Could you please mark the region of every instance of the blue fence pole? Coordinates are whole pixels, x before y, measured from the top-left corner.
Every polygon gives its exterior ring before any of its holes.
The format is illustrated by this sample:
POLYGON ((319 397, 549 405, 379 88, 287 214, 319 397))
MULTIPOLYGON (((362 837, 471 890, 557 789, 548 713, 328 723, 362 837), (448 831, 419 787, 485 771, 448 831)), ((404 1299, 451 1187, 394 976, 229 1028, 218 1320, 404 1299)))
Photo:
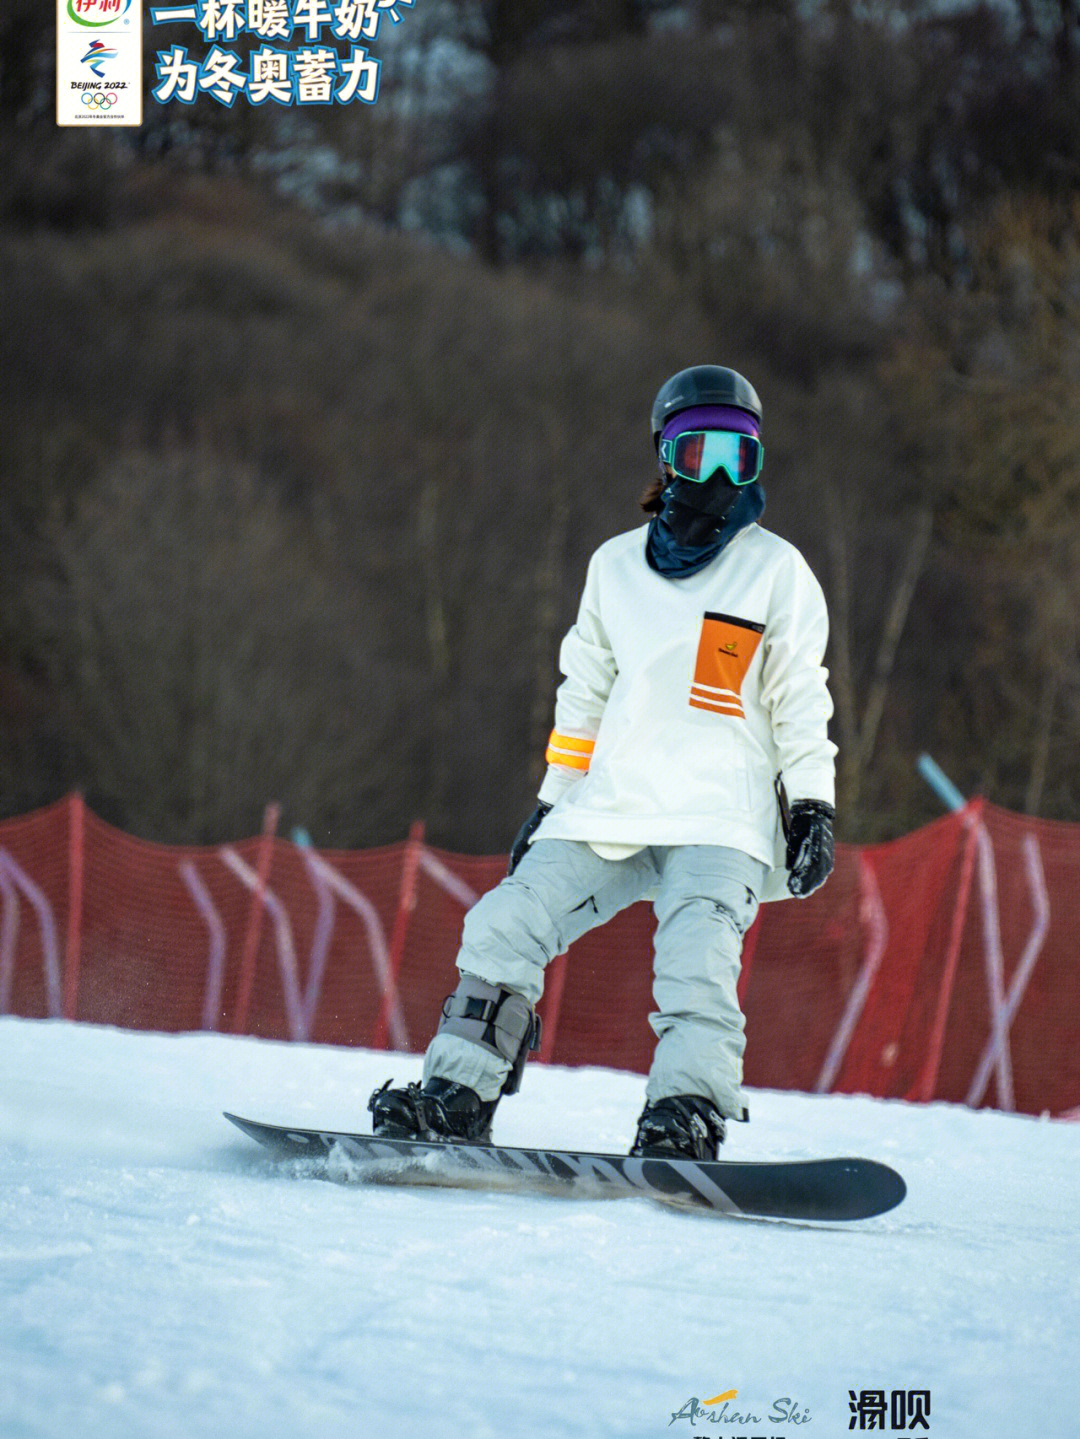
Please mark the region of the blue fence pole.
POLYGON ((968 801, 928 753, 923 753, 918 757, 917 766, 919 773, 935 792, 944 805, 951 810, 956 811, 963 809, 968 801))

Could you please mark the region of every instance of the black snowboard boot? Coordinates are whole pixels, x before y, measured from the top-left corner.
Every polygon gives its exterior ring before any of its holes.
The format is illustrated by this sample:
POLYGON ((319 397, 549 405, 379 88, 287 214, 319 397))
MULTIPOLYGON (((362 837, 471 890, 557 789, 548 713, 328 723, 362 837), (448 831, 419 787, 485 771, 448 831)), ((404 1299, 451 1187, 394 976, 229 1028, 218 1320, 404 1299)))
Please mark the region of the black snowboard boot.
POLYGON ((639 1119, 636 1137, 630 1153, 633 1157, 687 1158, 701 1160, 716 1160, 719 1147, 725 1136, 725 1122, 710 1100, 696 1095, 671 1096, 647 1103, 639 1119))
POLYGON ((434 1076, 422 1086, 412 1083, 403 1088, 392 1089, 390 1079, 369 1098, 368 1107, 373 1116, 373 1132, 376 1137, 490 1144, 492 1119, 498 1100, 482 1101, 472 1088, 434 1076))

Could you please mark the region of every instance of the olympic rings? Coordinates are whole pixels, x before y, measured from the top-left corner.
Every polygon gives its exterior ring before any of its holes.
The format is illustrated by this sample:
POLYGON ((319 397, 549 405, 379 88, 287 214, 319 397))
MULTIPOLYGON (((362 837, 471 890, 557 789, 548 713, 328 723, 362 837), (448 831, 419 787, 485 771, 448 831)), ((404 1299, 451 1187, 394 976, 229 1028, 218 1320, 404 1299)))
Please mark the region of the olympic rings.
POLYGON ((115 92, 82 92, 82 103, 89 107, 96 106, 102 110, 117 104, 118 97, 115 92))

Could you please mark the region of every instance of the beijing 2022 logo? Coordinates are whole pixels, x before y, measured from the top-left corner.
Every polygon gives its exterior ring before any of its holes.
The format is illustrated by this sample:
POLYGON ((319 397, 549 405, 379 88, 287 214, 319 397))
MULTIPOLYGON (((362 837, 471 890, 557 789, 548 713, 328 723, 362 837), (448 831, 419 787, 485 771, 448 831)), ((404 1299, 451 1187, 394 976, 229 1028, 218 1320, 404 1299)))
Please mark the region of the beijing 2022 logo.
POLYGON ((67 0, 67 13, 71 20, 82 26, 97 28, 114 25, 119 22, 128 23, 124 18, 131 7, 133 0, 67 0))

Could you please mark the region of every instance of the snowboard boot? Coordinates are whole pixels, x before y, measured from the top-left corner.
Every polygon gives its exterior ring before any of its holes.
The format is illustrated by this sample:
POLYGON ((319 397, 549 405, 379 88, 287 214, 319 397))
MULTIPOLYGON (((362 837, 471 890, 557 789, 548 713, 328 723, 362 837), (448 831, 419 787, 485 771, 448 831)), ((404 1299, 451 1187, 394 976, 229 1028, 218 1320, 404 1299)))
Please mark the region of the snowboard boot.
POLYGON ((637 1133, 630 1154, 635 1157, 682 1158, 716 1161, 719 1147, 725 1136, 725 1122, 710 1100, 695 1094, 668 1097, 647 1103, 638 1121, 637 1133))
POLYGON ((376 1137, 485 1144, 490 1143, 492 1118, 498 1101, 483 1101, 471 1088, 442 1078, 432 1077, 422 1086, 415 1083, 393 1090, 390 1079, 369 1098, 368 1107, 373 1116, 373 1132, 376 1137))

